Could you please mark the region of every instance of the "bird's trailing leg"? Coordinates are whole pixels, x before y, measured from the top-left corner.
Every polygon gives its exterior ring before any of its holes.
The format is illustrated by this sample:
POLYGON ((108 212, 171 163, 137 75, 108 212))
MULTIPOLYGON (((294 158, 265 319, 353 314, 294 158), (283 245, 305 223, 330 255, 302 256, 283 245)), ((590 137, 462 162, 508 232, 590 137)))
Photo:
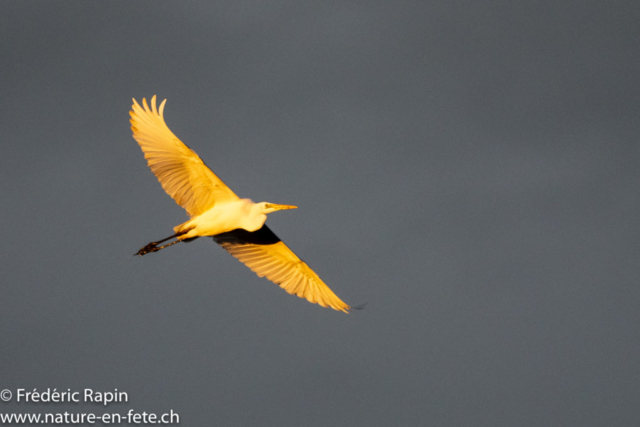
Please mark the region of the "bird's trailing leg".
POLYGON ((148 253, 157 251, 161 249, 165 248, 180 242, 180 240, 177 240, 168 244, 161 246, 156 246, 159 244, 166 241, 179 236, 186 233, 181 231, 181 233, 177 233, 166 238, 155 242, 151 242, 139 250, 135 255, 143 256, 148 253))

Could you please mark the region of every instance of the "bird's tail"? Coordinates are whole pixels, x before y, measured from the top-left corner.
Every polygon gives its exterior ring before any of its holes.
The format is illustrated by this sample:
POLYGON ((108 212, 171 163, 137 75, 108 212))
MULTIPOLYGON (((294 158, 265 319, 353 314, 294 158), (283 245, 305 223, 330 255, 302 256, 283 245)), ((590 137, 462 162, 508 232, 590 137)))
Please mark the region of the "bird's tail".
POLYGON ((189 221, 174 227, 174 232, 178 235, 182 235, 187 233, 194 228, 196 226, 192 224, 192 220, 189 220, 189 221))

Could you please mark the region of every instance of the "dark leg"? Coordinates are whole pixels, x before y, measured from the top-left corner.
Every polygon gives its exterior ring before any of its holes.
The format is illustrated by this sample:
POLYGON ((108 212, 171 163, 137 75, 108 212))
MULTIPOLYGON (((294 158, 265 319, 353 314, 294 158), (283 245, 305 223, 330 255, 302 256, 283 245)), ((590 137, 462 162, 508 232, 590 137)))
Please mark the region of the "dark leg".
POLYGON ((152 242, 148 245, 154 245, 154 246, 158 244, 166 241, 179 236, 185 233, 183 232, 181 233, 177 233, 166 238, 158 241, 156 242, 152 242))
POLYGON ((139 250, 135 255, 143 256, 144 255, 151 252, 154 252, 180 242, 180 240, 177 240, 166 245, 158 247, 158 244, 179 236, 186 233, 184 232, 180 233, 177 233, 164 239, 160 240, 156 242, 151 242, 139 250))

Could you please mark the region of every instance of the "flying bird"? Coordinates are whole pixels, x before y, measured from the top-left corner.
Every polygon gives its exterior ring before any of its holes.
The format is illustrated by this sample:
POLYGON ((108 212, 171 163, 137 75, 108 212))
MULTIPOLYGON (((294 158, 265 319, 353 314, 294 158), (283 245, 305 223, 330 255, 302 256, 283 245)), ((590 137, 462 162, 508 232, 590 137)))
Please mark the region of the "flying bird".
POLYGON ((265 277, 290 293, 322 306, 345 312, 353 308, 341 301, 310 267, 293 253, 265 224, 267 214, 280 210, 295 209, 296 206, 277 204, 265 202, 255 203, 248 199, 241 199, 202 161, 198 155, 175 136, 165 123, 163 113, 166 99, 156 109, 156 95, 151 98, 151 109, 143 97, 142 106, 134 99, 130 114, 133 136, 140 146, 151 170, 155 175, 165 191, 188 212, 190 219, 174 228, 174 234, 164 239, 147 244, 135 254, 142 256, 181 242, 188 242, 203 236, 208 236, 261 277, 265 277), (175 238, 175 240, 162 246, 157 245, 175 238))

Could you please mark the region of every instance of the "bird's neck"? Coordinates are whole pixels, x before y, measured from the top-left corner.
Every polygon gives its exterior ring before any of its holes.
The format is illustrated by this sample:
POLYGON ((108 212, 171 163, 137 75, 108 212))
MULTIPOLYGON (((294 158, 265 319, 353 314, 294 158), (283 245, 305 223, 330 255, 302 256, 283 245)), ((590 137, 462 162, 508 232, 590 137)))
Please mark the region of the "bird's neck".
POLYGON ((263 213, 261 208, 259 204, 252 204, 249 208, 248 214, 243 219, 243 224, 242 228, 250 232, 255 231, 259 229, 263 226, 267 219, 267 215, 263 213))

